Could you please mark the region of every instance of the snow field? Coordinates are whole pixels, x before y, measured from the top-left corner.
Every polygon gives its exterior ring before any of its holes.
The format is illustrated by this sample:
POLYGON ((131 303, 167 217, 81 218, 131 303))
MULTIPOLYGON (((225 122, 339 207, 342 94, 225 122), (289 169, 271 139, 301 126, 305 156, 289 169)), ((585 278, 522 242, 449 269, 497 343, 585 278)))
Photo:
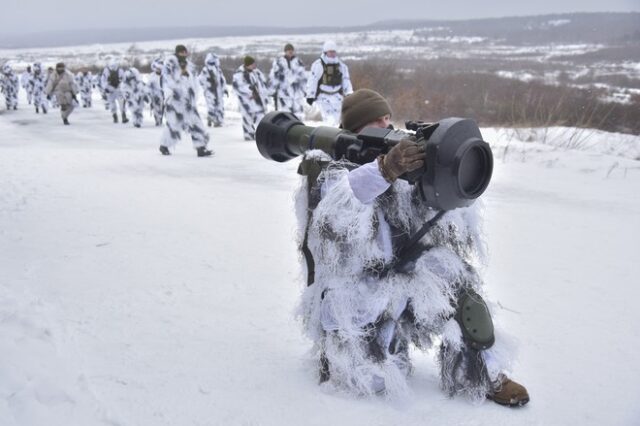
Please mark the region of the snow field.
POLYGON ((495 176, 484 197, 487 239, 492 259, 485 275, 501 328, 518 339, 520 356, 513 377, 528 387, 533 402, 518 411, 487 403, 477 407, 460 398, 450 400, 438 390, 437 370, 430 354, 413 353, 415 372, 410 382, 414 394, 409 401, 364 400, 316 386, 315 367, 294 312, 302 286, 296 251, 293 192, 297 186, 296 161, 280 164, 260 158, 254 143, 244 142, 232 94, 225 127, 211 130, 213 158, 197 158, 188 138, 184 138, 170 158, 157 152, 161 129, 155 128, 147 113, 142 129, 114 123, 98 98, 92 109, 79 108, 70 116, 71 126, 62 126, 58 110, 37 116, 22 98, 19 111, 0 113, 0 368, 0 425, 392 425, 423 424, 446 425, 636 425, 640 419, 640 369, 635 361, 640 339, 635 330, 640 266, 640 168, 635 158, 640 138, 596 132, 581 146, 562 144, 564 136, 543 139, 539 130, 534 138, 500 129, 483 129, 484 138, 494 144, 495 176))

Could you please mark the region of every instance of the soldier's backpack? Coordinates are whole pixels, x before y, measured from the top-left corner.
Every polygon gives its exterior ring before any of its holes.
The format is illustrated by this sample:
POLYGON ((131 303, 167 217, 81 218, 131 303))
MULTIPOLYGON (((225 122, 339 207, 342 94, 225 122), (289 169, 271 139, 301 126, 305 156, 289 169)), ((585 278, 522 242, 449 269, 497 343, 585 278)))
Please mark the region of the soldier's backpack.
POLYGON ((120 83, 120 79, 118 70, 110 70, 109 72, 108 81, 109 85, 110 85, 115 88, 117 88, 118 87, 120 83))
POLYGON ((323 74, 321 80, 321 84, 331 86, 341 86, 342 84, 343 76, 340 69, 340 63, 330 64, 326 64, 321 58, 321 62, 323 67, 323 74))

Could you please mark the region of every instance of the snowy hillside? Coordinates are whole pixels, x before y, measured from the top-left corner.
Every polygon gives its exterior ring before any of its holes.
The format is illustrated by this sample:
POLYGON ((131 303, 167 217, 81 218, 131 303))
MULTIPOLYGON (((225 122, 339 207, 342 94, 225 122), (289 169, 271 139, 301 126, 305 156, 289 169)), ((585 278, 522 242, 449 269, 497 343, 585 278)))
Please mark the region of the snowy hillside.
POLYGON ((483 128, 484 138, 493 144, 496 162, 493 182, 485 194, 487 239, 492 257, 486 278, 501 326, 517 338, 521 354, 513 377, 527 386, 533 400, 521 410, 506 409, 490 402, 477 407, 460 398, 451 400, 440 392, 432 354, 413 353, 415 372, 410 381, 413 395, 409 401, 362 399, 331 392, 317 385, 314 365, 294 311, 303 284, 298 266, 292 193, 297 186, 296 161, 280 164, 260 158, 254 144, 242 141, 239 113, 231 111, 225 127, 211 130, 214 158, 197 158, 188 140, 183 140, 172 157, 162 157, 157 150, 160 133, 147 115, 142 129, 114 123, 98 99, 93 109, 78 109, 71 117, 72 126, 62 126, 56 109, 44 117, 24 106, 0 115, 0 426, 181 425, 640 425, 640 368, 635 358, 640 350, 637 315, 640 267, 640 137, 592 132, 585 140, 572 129, 513 131, 483 128))

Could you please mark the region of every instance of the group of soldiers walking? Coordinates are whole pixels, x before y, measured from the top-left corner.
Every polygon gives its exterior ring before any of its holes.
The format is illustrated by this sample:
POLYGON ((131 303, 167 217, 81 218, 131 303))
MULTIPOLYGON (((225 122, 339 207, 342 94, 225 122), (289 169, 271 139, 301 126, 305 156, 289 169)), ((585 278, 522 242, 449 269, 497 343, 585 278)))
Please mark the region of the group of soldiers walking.
MULTIPOLYGON (((47 114, 50 108, 60 108, 61 117, 65 125, 69 124, 68 117, 78 103, 76 96, 79 92, 79 85, 76 78, 66 69, 63 63, 57 63, 55 69, 51 67, 45 72, 41 63, 36 62, 33 67, 29 66, 18 78, 9 64, 4 64, 0 78, 0 92, 4 95, 7 110, 17 110, 18 104, 18 93, 21 86, 25 90, 28 103, 34 105, 36 113, 47 114)), ((89 91, 89 103, 90 101, 90 89, 89 91)))
POLYGON ((243 63, 233 75, 233 87, 239 99, 243 120, 244 140, 253 140, 255 136, 255 127, 269 109, 269 100, 274 99, 274 109, 290 112, 302 119, 305 98, 310 107, 316 101, 324 122, 329 125, 336 127, 339 123, 341 107, 344 96, 351 94, 353 90, 347 65, 337 57, 337 48, 334 41, 326 41, 323 46, 323 51, 320 57, 311 65, 310 72, 307 72, 303 63, 295 54, 294 46, 288 43, 284 46, 284 54, 274 60, 269 75, 268 82, 264 75, 257 67, 253 57, 246 56, 243 63))
POLYGON ((91 100, 92 84, 90 73, 87 80, 87 73, 80 72, 75 76, 68 71, 63 63, 57 63, 55 68, 50 67, 45 71, 41 63, 37 62, 31 66, 27 66, 26 70, 18 77, 9 64, 4 64, 0 76, 0 92, 4 95, 7 110, 16 110, 18 106, 18 94, 20 87, 25 91, 28 104, 33 105, 36 113, 47 114, 51 108, 60 108, 61 115, 64 124, 69 124, 68 117, 79 102, 76 95, 80 94, 83 107, 91 107, 91 100))
MULTIPOLYGON (((0 88, 5 98, 7 110, 16 110, 18 105, 18 91, 21 86, 26 92, 28 103, 34 105, 36 113, 46 114, 52 107, 59 107, 64 124, 70 124, 68 118, 75 107, 91 108, 93 88, 97 88, 115 124, 132 122, 134 127, 141 127, 146 103, 150 108, 156 126, 166 125, 162 135, 159 151, 164 155, 171 155, 171 149, 180 140, 183 131, 190 135, 198 156, 209 156, 213 152, 207 148, 210 136, 197 109, 197 93, 202 89, 207 107, 206 123, 208 127, 221 127, 224 123, 225 108, 224 97, 229 95, 226 79, 222 71, 219 57, 213 53, 206 54, 203 68, 197 73, 185 46, 177 45, 173 55, 153 60, 146 83, 136 67, 125 69, 115 60, 109 62, 100 74, 94 75, 88 70, 79 71, 75 76, 61 63, 45 71, 39 62, 27 67, 19 78, 8 64, 2 66, 0 77, 0 88)), ((242 117, 242 127, 245 140, 254 140, 257 124, 270 109, 290 112, 301 118, 306 104, 318 106, 324 122, 335 127, 339 121, 342 99, 353 91, 347 66, 337 56, 336 44, 330 40, 323 44, 323 52, 307 72, 302 61, 296 56, 294 46, 288 42, 284 47, 284 54, 274 59, 268 77, 259 70, 255 58, 247 55, 233 74, 232 85, 242 117)))

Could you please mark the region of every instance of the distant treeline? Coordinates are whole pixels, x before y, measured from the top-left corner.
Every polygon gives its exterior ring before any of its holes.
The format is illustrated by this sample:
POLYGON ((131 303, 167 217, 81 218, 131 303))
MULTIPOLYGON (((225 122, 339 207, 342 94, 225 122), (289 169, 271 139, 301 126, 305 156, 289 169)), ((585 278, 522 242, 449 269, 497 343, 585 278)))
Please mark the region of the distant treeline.
POLYGON ((602 101, 606 94, 605 89, 592 88, 588 89, 576 88, 566 84, 550 85, 535 81, 528 82, 503 78, 493 74, 472 72, 447 72, 425 63, 411 70, 399 70, 395 64, 382 61, 363 61, 350 64, 352 80, 356 88, 365 87, 380 91, 390 100, 396 121, 411 119, 434 121, 451 116, 474 118, 481 126, 521 127, 556 126, 572 126, 635 134, 640 134, 640 95, 633 95, 629 104, 602 101))
MULTIPOLYGON (((388 98, 393 109, 395 121, 413 120, 436 121, 446 117, 455 116, 473 118, 482 126, 516 127, 567 126, 601 129, 607 131, 640 134, 640 95, 633 95, 629 104, 603 101, 607 94, 605 88, 598 88, 590 84, 604 82, 629 87, 640 87, 640 80, 622 76, 595 76, 588 80, 586 76, 572 82, 577 84, 590 85, 589 89, 573 87, 561 78, 558 84, 552 85, 537 81, 526 82, 502 77, 487 71, 473 71, 484 67, 467 60, 458 62, 450 59, 427 61, 398 62, 380 59, 348 62, 354 88, 370 88, 378 91, 388 98)), ((242 63, 242 57, 221 57, 221 67, 229 83, 233 73, 242 63)), ((256 57, 258 66, 263 72, 268 73, 272 63, 272 58, 256 57)), ((204 53, 194 53, 191 58, 199 69, 204 64, 204 53)), ((134 59, 131 65, 136 67, 142 72, 150 72, 149 65, 134 59)), ((311 55, 300 55, 303 62, 309 66, 316 56, 311 55)), ((101 68, 89 67, 94 73, 101 72, 101 68)))

